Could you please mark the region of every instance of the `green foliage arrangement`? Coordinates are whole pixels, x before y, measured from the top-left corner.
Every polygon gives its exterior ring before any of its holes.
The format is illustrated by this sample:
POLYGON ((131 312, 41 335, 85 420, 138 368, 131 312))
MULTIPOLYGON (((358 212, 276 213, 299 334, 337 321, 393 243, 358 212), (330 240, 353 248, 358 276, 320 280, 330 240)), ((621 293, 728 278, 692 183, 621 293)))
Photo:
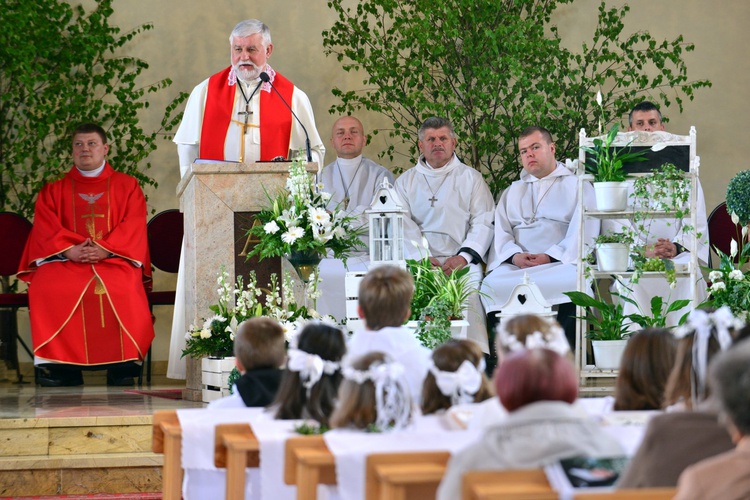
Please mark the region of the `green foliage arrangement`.
POLYGON ((330 430, 328 426, 312 421, 305 421, 292 429, 298 434, 303 435, 321 435, 330 430))
POLYGON ((451 321, 450 306, 445 298, 439 297, 423 309, 417 323, 417 337, 422 345, 430 349, 434 349, 451 338, 451 321))
POLYGON ((736 174, 729 182, 726 193, 727 212, 736 214, 739 220, 738 222, 743 225, 750 223, 750 170, 744 170, 736 174))
POLYGON ((711 284, 708 288, 708 300, 703 304, 717 309, 724 305, 729 306, 734 316, 746 322, 750 319, 750 276, 745 272, 750 258, 750 243, 745 243, 741 250, 738 249, 737 240, 744 241, 747 234, 747 226, 743 226, 742 234, 737 239, 732 241, 729 256, 716 248, 714 249, 720 259, 719 269, 710 271, 708 277, 711 284))
POLYGON ((631 7, 608 8, 603 1, 598 8, 598 22, 592 37, 577 50, 570 50, 551 20, 558 7, 574 0, 461 0, 396 2, 392 0, 328 0, 337 20, 322 33, 325 53, 338 58, 344 70, 364 75, 362 88, 354 90, 334 88, 333 95, 341 101, 330 108, 331 113, 348 114, 364 109, 385 115, 393 126, 372 133, 387 132, 391 145, 382 153, 397 165, 412 165, 416 154, 417 129, 430 115, 445 116, 453 122, 459 139, 457 154, 468 164, 482 172, 495 195, 518 177, 517 137, 526 125, 537 124, 548 128, 556 139, 558 158, 578 157, 578 129, 596 130, 598 125, 616 121, 647 95, 667 107, 675 103, 681 112, 684 98, 692 100, 697 89, 711 85, 707 80, 689 81, 682 53, 695 49, 680 36, 672 40, 658 40, 644 30, 626 34, 624 19, 631 7), (602 107, 597 106, 593 96, 602 89, 602 107))
POLYGON ((122 55, 126 45, 142 32, 152 29, 154 25, 144 24, 122 34, 118 27, 110 25, 109 19, 113 13, 112 0, 98 0, 91 11, 62 0, 5 0, 2 6, 2 29, 0 33, 0 209, 19 213, 31 219, 37 193, 44 184, 60 176, 72 167, 70 134, 78 123, 93 122, 102 125, 108 133, 110 148, 109 160, 114 168, 137 178, 142 185, 156 185, 155 181, 144 173, 151 165, 145 160, 155 148, 158 137, 173 129, 182 117, 175 109, 188 96, 183 92, 164 109, 160 130, 149 132, 143 130, 140 121, 154 94, 171 86, 171 81, 167 79, 144 85, 139 82, 139 76, 149 66, 144 60, 122 55))
POLYGON ((332 195, 321 190, 323 185, 315 185, 311 177, 305 170, 306 161, 296 157, 290 166, 286 187, 273 197, 266 192, 270 206, 260 211, 256 217, 260 223, 248 231, 259 241, 247 257, 257 255, 262 259, 288 255, 295 251, 309 252, 323 256, 331 249, 335 258, 345 260, 351 251, 362 245, 359 236, 363 229, 351 226, 357 218, 345 215, 344 211, 336 210, 329 212, 326 207, 332 195))
POLYGON ((591 155, 587 160, 585 164, 585 169, 587 173, 592 174, 594 178, 594 182, 622 182, 629 176, 624 169, 625 164, 646 160, 644 159, 645 151, 630 151, 629 144, 624 147, 618 148, 613 147, 612 145, 616 138, 619 130, 619 125, 615 123, 604 139, 598 137, 593 139, 593 147, 581 147, 582 150, 591 155))
MULTIPOLYGON (((676 300, 670 303, 669 301, 665 302, 662 296, 656 295, 651 298, 650 305, 650 314, 632 314, 628 316, 635 324, 639 325, 641 329, 648 328, 667 328, 666 323, 667 317, 671 312, 678 311, 688 306, 691 301, 687 299, 676 300)), ((684 323, 689 313, 689 311, 682 316, 678 322, 679 326, 684 323)))
POLYGON ((463 319, 467 300, 472 293, 477 293, 470 281, 470 267, 465 267, 448 275, 439 268, 433 266, 427 257, 420 260, 407 260, 407 269, 414 277, 415 291, 411 306, 412 313, 410 317, 411 320, 419 320, 424 310, 437 301, 442 301, 447 309, 449 319, 463 319))
POLYGON ((621 232, 613 233, 615 232, 609 232, 597 235, 594 239, 595 244, 618 243, 632 244, 634 240, 632 233, 624 228, 621 232))

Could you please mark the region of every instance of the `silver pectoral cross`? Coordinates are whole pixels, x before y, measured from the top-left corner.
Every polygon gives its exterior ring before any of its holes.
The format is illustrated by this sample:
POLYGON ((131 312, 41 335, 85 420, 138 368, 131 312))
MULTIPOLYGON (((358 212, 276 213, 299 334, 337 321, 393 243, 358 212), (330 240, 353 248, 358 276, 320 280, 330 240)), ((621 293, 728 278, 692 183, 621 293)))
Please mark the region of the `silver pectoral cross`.
POLYGON ((434 195, 430 198, 427 199, 431 202, 431 207, 434 207, 434 203, 437 201, 438 201, 435 195, 433 194, 434 195))
POLYGON ((248 121, 249 118, 253 113, 249 106, 250 105, 246 105, 245 111, 238 112, 238 115, 243 116, 244 118, 242 126, 243 126, 242 134, 245 135, 248 127, 249 126, 248 121))

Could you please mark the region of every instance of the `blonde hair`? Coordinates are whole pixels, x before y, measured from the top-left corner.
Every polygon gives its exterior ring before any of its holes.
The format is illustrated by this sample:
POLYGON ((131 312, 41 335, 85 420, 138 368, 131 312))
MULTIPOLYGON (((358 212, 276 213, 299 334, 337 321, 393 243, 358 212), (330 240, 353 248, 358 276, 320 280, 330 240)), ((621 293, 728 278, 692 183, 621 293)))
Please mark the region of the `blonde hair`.
POLYGON ((369 271, 362 280, 359 287, 359 297, 358 302, 367 328, 371 330, 378 330, 385 327, 402 325, 408 316, 414 291, 414 282, 410 273, 398 267, 392 266, 379 266, 369 271))
POLYGON ((242 322, 236 330, 233 351, 242 366, 245 370, 264 368, 278 368, 283 364, 285 357, 285 341, 284 330, 276 320, 264 317, 254 317, 242 322))

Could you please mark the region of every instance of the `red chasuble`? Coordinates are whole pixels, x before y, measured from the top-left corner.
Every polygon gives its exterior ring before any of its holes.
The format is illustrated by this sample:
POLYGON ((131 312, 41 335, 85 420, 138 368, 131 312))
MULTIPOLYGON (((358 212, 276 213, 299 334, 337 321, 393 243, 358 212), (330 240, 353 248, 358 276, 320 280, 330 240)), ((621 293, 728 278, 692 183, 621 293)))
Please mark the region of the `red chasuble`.
MULTIPOLYGON (((200 142, 200 159, 224 160, 224 146, 228 127, 233 117, 235 98, 243 98, 237 90, 237 85, 227 85, 231 66, 209 78, 200 142)), ((278 156, 288 157, 291 137, 292 116, 290 111, 274 90, 268 92, 260 90, 260 161, 269 161, 278 156)), ((295 85, 276 71, 273 84, 290 106, 295 85)))
POLYGON ((36 204, 33 228, 22 258, 18 277, 29 283, 31 331, 35 355, 47 360, 79 365, 95 365, 143 359, 154 337, 154 332, 144 286, 152 278, 147 239, 145 198, 135 178, 115 171, 108 164, 97 178, 83 177, 75 167, 62 179, 46 185, 39 194, 36 204), (84 241, 88 238, 114 256, 93 264, 83 264, 65 260, 37 264, 38 260, 51 258, 84 241))

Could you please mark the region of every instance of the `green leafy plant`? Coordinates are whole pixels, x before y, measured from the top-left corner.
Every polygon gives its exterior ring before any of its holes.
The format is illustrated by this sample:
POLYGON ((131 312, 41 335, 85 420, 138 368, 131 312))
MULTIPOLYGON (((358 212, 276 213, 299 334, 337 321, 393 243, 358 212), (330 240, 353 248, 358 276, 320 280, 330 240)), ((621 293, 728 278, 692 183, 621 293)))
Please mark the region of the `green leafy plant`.
POLYGON ((447 275, 439 268, 432 265, 428 257, 420 260, 407 260, 407 270, 413 275, 415 290, 411 305, 411 320, 419 320, 424 310, 439 300, 443 302, 448 309, 449 319, 463 319, 467 301, 473 293, 478 293, 475 286, 471 283, 470 270, 468 266, 447 275))
POLYGON ((623 147, 613 147, 620 126, 615 123, 604 139, 598 137, 593 139, 593 147, 580 146, 582 150, 592 156, 587 156, 585 164, 585 171, 594 176, 594 182, 621 182, 628 178, 628 173, 623 169, 626 164, 645 160, 645 151, 630 151, 630 143, 623 147))
POLYGON ((304 421, 304 422, 294 427, 294 432, 301 435, 321 435, 330 430, 328 426, 311 421, 304 421))
POLYGON ((107 132, 110 145, 109 161, 115 169, 136 177, 141 185, 158 185, 145 173, 151 166, 147 159, 156 146, 158 139, 175 128, 182 116, 175 110, 188 96, 182 92, 164 109, 160 130, 148 132, 142 128, 142 118, 156 94, 168 88, 172 82, 168 79, 146 84, 139 83, 141 73, 149 67, 146 61, 123 55, 128 44, 143 32, 153 29, 153 24, 144 24, 123 33, 109 22, 113 13, 112 0, 98 0, 90 11, 63 0, 40 0, 36 1, 8 0, 2 4, 2 29, 0 35, 0 209, 20 213, 31 220, 37 194, 45 183, 58 178, 72 166, 71 149, 71 134, 76 125, 85 122, 99 123, 107 132))
POLYGON ((585 315, 578 318, 585 320, 588 326, 587 337, 592 340, 620 340, 630 335, 629 329, 630 325, 627 321, 628 315, 624 314, 624 302, 635 303, 632 299, 613 292, 611 296, 622 300, 608 301, 601 298, 597 288, 596 299, 583 292, 576 291, 564 292, 576 306, 585 308, 585 315))
POLYGON ((597 235, 594 239, 594 244, 618 243, 631 244, 635 241, 634 240, 632 233, 626 230, 617 233, 613 232, 609 232, 597 235))
POLYGON ((497 195, 518 177, 517 138, 525 126, 536 123, 549 129, 556 139, 558 158, 578 158, 578 136, 570 131, 596 130, 599 123, 607 124, 620 118, 647 95, 668 107, 675 104, 682 110, 684 98, 692 100, 696 89, 711 85, 707 80, 689 81, 683 55, 695 47, 679 36, 672 40, 659 40, 643 30, 624 27, 629 5, 609 9, 603 1, 598 8, 598 20, 592 36, 578 47, 562 37, 551 20, 559 6, 569 4, 572 0, 549 1, 447 0, 438 3, 425 0, 398 2, 392 0, 328 1, 336 21, 322 33, 325 53, 339 59, 343 70, 363 75, 362 88, 349 90, 335 87, 331 92, 339 101, 330 108, 330 113, 351 114, 364 109, 383 114, 391 124, 372 133, 387 133, 390 145, 382 152, 397 166, 411 166, 417 153, 417 130, 425 118, 431 115, 445 116, 453 121, 459 141, 457 155, 484 175, 493 193, 497 195), (597 106, 593 96, 602 89, 602 107, 597 106))
POLYGON ((432 349, 442 344, 451 338, 451 310, 448 303, 444 298, 439 297, 423 309, 417 324, 417 336, 423 346, 432 349))
MULTIPOLYGON (((676 300, 670 303, 668 300, 665 304, 663 297, 656 295, 651 298, 650 305, 650 315, 638 314, 632 314, 628 315, 629 319, 642 328, 666 328, 666 322, 668 314, 682 309, 688 306, 692 302, 687 299, 676 300)), ((689 312, 680 317, 678 324, 683 324, 689 312)))
POLYGON ((230 373, 228 377, 228 381, 227 384, 230 394, 233 394, 233 388, 237 381, 241 376, 240 372, 239 371, 236 366, 235 366, 230 373))
POLYGON ((740 224, 747 225, 750 221, 750 170, 744 170, 736 174, 729 182, 726 192, 726 199, 727 211, 736 215, 740 224))

